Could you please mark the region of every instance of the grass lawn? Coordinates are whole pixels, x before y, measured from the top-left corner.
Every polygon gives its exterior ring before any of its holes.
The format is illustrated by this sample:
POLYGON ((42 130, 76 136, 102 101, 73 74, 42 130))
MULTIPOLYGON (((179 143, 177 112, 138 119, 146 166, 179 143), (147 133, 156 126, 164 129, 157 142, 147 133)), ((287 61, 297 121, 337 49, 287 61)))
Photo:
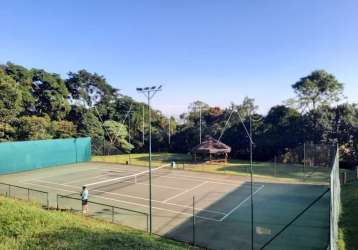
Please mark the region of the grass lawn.
POLYGON ((38 205, 18 200, 7 198, 0 196, 0 249, 8 250, 25 249, 102 249, 170 249, 176 250, 185 249, 190 249, 193 247, 155 236, 150 236, 143 232, 120 226, 104 222, 65 212, 51 211, 44 210, 38 205))
MULTIPOLYGON (((197 163, 193 162, 190 155, 186 154, 158 153, 153 153, 152 158, 154 168, 175 161, 178 168, 183 168, 188 170, 209 172, 227 174, 246 175, 247 177, 250 173, 250 165, 248 161, 234 159, 230 159, 227 163, 197 163)), ((303 165, 297 164, 276 164, 272 162, 255 162, 253 167, 254 175, 256 176, 295 181, 322 182, 327 182, 329 179, 329 168, 317 168, 303 169, 303 165)), ((126 164, 127 161, 131 165, 144 166, 148 166, 148 154, 144 153, 145 154, 131 154, 100 156, 93 156, 91 161, 109 162, 113 163, 126 164)))
POLYGON ((342 212, 340 220, 339 243, 339 250, 358 250, 358 180, 349 184, 343 185, 341 192, 342 212))

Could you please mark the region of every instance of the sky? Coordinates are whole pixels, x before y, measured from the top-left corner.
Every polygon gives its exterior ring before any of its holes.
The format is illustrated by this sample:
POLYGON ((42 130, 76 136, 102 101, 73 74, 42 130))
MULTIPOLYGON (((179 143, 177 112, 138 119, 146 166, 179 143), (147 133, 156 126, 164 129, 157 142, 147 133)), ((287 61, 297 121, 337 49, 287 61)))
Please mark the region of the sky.
POLYGON ((339 81, 345 84, 345 95, 349 102, 358 102, 358 1, 354 0, 118 0, 35 1, 17 0, 10 1, 0 0, 0 63, 12 62, 31 68, 42 68, 66 76, 68 72, 83 69, 103 75, 111 85, 121 90, 122 94, 128 95, 139 101, 146 100, 134 89, 146 86, 163 85, 163 91, 157 94, 153 100, 154 107, 161 110, 164 114, 176 116, 185 111, 191 102, 201 100, 213 106, 225 107, 232 102, 240 104, 246 95, 255 99, 261 113, 266 113, 272 106, 281 104, 294 95, 291 85, 314 70, 323 69, 336 76, 339 81))

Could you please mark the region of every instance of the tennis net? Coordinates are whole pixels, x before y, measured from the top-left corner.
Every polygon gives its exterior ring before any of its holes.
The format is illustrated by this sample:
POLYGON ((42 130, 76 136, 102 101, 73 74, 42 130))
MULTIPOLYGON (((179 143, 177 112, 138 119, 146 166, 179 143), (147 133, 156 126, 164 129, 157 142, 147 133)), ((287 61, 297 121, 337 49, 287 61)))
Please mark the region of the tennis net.
MULTIPOLYGON (((110 191, 130 185, 134 185, 135 184, 144 182, 148 180, 149 180, 149 170, 141 172, 134 174, 125 176, 121 176, 114 178, 85 184, 85 186, 93 190, 110 191)), ((171 164, 168 164, 155 168, 151 170, 152 175, 152 179, 160 177, 169 174, 171 169, 172 169, 171 164)))

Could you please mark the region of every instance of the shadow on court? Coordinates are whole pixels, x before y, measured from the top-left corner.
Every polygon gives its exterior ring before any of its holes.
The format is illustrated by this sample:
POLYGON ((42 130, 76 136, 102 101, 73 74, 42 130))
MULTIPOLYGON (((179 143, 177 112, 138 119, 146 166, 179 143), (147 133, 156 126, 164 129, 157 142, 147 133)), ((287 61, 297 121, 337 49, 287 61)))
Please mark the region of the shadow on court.
MULTIPOLYGON (((220 221, 211 221, 199 218, 202 212, 196 212, 195 223, 192 217, 188 219, 170 231, 164 236, 182 241, 194 243, 196 245, 213 249, 251 249, 251 207, 250 198, 243 202, 243 193, 248 193, 245 187, 239 187, 220 200, 205 209, 213 209, 224 204, 229 200, 237 200, 238 207, 220 221)), ((258 192, 253 196, 254 206, 254 222, 253 220, 254 233, 253 237, 254 249, 259 249, 274 236, 303 210, 327 189, 327 186, 289 184, 255 183, 255 185, 264 185, 264 188, 258 192)), ((327 194, 321 199, 274 240, 264 249, 326 249, 329 241, 329 215, 330 199, 329 194, 327 194)))

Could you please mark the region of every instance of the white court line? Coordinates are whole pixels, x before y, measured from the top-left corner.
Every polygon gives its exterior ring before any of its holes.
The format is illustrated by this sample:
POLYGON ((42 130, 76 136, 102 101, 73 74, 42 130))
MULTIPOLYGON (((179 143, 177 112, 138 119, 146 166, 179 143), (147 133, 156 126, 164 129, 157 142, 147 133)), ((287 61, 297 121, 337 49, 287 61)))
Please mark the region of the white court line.
MULTIPOLYGON (((99 190, 93 189, 94 192, 96 192, 104 194, 110 194, 112 195, 126 197, 136 199, 149 201, 149 199, 137 196, 127 195, 125 194, 115 193, 99 190)), ((192 206, 187 206, 174 203, 165 202, 158 200, 152 199, 152 201, 159 203, 185 208, 192 208, 192 206)), ((36 181, 41 182, 49 184, 62 186, 72 188, 80 189, 81 187, 79 186, 69 185, 51 182, 38 180, 36 181)), ((195 210, 200 211, 208 212, 211 213, 224 215, 227 214, 219 211, 204 209, 205 208, 195 208, 195 210)), ((31 185, 36 185, 45 186, 43 185, 37 184, 30 182, 24 182, 31 185)), ((46 186, 44 187, 53 188, 50 186, 46 186)), ((103 197, 101 196, 96 196, 99 197, 103 197)))
MULTIPOLYGON (((94 195, 93 196, 93 197, 97 197, 102 199, 114 201, 139 206, 147 208, 148 206, 142 204, 120 200, 105 197, 94 195)), ((174 211, 169 209, 154 207, 153 205, 152 208, 159 210, 170 212, 176 214, 182 214, 187 216, 192 217, 192 214, 183 212, 174 211)), ((64 189, 50 187, 45 185, 37 184, 29 184, 36 186, 40 186, 56 190, 64 191, 69 193, 73 193, 74 192, 72 189, 72 191, 64 189)), ((199 216, 197 215, 194 217, 199 218, 206 220, 217 222, 221 222, 221 221, 216 219, 203 216, 199 216)))
POLYGON ((62 183, 65 184, 70 184, 74 183, 79 182, 85 179, 86 180, 99 178, 104 177, 106 177, 106 174, 101 174, 101 175, 90 177, 81 177, 80 179, 74 180, 67 182, 62 183))
MULTIPOLYGON (((81 179, 79 180, 75 180, 63 183, 66 184, 75 183, 81 180, 87 180, 99 178, 103 177, 107 177, 109 175, 116 173, 126 173, 131 172, 135 173, 137 171, 123 170, 117 170, 103 169, 99 169, 104 171, 99 171, 98 176, 86 177, 81 177, 81 179), (106 171, 115 172, 113 173, 106 173, 105 171, 106 171)), ((120 177, 119 175, 118 177, 120 177)))
MULTIPOLYGON (((216 179, 209 178, 195 177, 188 177, 194 180, 192 180, 188 180, 187 176, 185 175, 177 175, 175 174, 171 176, 164 175, 160 176, 156 176, 156 178, 163 178, 180 179, 186 179, 187 181, 194 181, 198 182, 199 180, 202 181, 206 181, 210 183, 224 185, 228 185, 237 187, 244 183, 246 183, 245 181, 237 182, 228 182, 230 183, 225 182, 221 182, 215 181, 216 179), (197 179, 195 180, 193 179, 197 179)), ((253 184, 256 185, 260 187, 262 186, 259 184, 253 184)), ((153 175, 155 175, 154 173, 153 175)), ((248 182, 247 184, 249 184, 248 182)))
POLYGON ((166 203, 168 201, 173 199, 186 193, 192 191, 197 188, 199 188, 199 187, 204 185, 208 183, 209 182, 203 182, 200 184, 195 186, 180 193, 171 197, 170 197, 162 202, 166 203))
MULTIPOLYGON (((166 189, 170 189, 178 191, 182 191, 186 189, 182 188, 176 188, 168 186, 163 185, 151 184, 152 186, 166 189)), ((135 183, 134 184, 149 186, 150 185, 142 182, 138 182, 138 181, 135 183)), ((132 183, 134 182, 129 182, 132 183)))
MULTIPOLYGON (((110 180, 106 180, 100 181, 94 183, 84 184, 87 186, 91 186, 100 184, 110 181, 114 181, 127 178, 131 177, 135 177, 145 173, 148 173, 148 171, 142 171, 142 172, 134 174, 129 176, 125 176, 114 178, 110 180)), ((158 168, 163 168, 169 166, 170 166, 170 164, 166 164, 166 165, 161 166, 158 168)), ((154 168, 153 171, 155 170, 154 168)))
POLYGON ((245 202, 251 198, 251 196, 255 195, 258 192, 265 187, 264 186, 263 184, 261 187, 256 190, 253 194, 248 196, 247 198, 242 201, 235 207, 229 212, 218 221, 222 221, 224 220, 229 216, 236 210, 242 206, 245 202))
MULTIPOLYGON (((70 182, 61 184, 59 183, 47 181, 40 179, 32 179, 29 181, 37 181, 46 183, 51 184, 61 185, 70 186, 66 184, 68 184, 72 183, 70 182)), ((181 191, 185 189, 181 188, 174 188, 169 186, 165 186, 154 184, 151 185, 154 187, 155 187, 167 189, 171 189, 177 191, 181 191)), ((128 181, 123 181, 123 183, 130 183, 134 185, 136 184, 141 185, 150 185, 148 184, 141 183, 139 182, 135 183, 128 181)), ((97 189, 92 189, 95 190, 97 189)), ((100 191, 102 190, 97 190, 100 191)), ((74 187, 73 185, 72 187, 74 187)))

